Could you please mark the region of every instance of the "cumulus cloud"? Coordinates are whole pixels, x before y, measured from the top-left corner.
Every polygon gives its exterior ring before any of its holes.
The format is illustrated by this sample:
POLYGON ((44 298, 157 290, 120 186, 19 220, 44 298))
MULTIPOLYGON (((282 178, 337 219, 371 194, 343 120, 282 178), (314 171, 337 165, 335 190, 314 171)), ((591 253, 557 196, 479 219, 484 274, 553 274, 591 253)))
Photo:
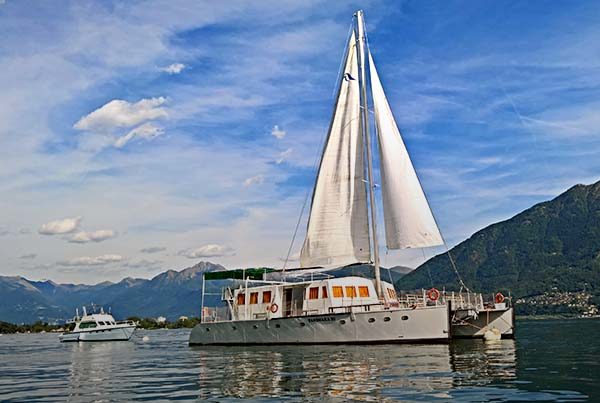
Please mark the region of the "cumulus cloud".
POLYGON ((286 136, 286 132, 285 131, 280 129, 278 125, 275 125, 272 129, 271 134, 278 139, 282 139, 286 136))
POLYGON ((168 116, 167 110, 162 105, 166 102, 166 98, 162 97, 143 99, 137 102, 133 103, 123 100, 116 99, 111 101, 87 115, 81 118, 74 126, 75 129, 94 132, 103 132, 110 131, 116 128, 132 127, 146 121, 164 118, 168 116))
POLYGON ((288 149, 280 153, 279 153, 278 157, 276 161, 276 164, 280 164, 286 161, 289 157, 293 151, 293 149, 292 148, 288 148, 288 149))
POLYGON ((191 259, 202 258, 216 257, 225 256, 230 256, 234 254, 234 250, 230 247, 216 244, 208 244, 195 249, 189 249, 183 250, 178 253, 179 255, 184 256, 191 259))
POLYGON ((116 231, 112 230, 98 230, 89 232, 85 231, 81 231, 74 234, 68 239, 69 242, 73 243, 77 243, 100 242, 112 238, 116 237, 117 235, 116 231))
POLYGON ((187 66, 185 64, 179 63, 174 63, 172 64, 158 69, 161 71, 172 75, 173 74, 178 74, 182 72, 187 66))
POLYGON ((57 262, 58 265, 63 266, 69 267, 84 266, 99 266, 122 261, 123 257, 119 255, 113 254, 104 255, 93 257, 86 256, 84 257, 75 258, 57 262))
POLYGON ((260 174, 246 179, 244 182, 244 186, 247 187, 264 183, 265 178, 264 175, 260 174))
POLYGON ((37 254, 33 253, 28 254, 22 255, 18 258, 21 259, 33 259, 37 257, 37 254))
POLYGON ((42 225, 42 227, 37 232, 44 235, 49 235, 66 234, 71 233, 78 229, 79 225, 81 221, 82 217, 77 217, 73 218, 64 218, 66 219, 52 221, 42 225))
POLYGON ((154 270, 161 267, 163 263, 163 261, 159 260, 153 260, 141 259, 141 260, 134 262, 129 262, 124 265, 124 266, 128 268, 139 269, 154 270))
POLYGON ((141 249, 140 252, 150 254, 161 252, 166 250, 168 248, 164 247, 152 246, 154 247, 149 247, 141 249))
POLYGON ((164 133, 163 129, 157 126, 152 123, 148 122, 141 125, 135 128, 130 131, 125 135, 119 138, 113 143, 116 148, 121 148, 134 138, 138 138, 148 140, 150 140, 164 133))

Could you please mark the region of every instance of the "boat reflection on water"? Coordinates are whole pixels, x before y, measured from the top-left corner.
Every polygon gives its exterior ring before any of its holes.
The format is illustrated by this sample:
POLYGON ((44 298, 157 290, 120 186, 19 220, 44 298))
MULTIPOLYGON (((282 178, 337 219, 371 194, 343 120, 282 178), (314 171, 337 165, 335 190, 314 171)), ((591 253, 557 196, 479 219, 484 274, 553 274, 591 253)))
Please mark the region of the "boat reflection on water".
POLYGON ((392 399, 447 399, 452 397, 451 391, 461 386, 484 386, 497 381, 514 379, 516 372, 516 357, 514 340, 504 340, 490 345, 476 340, 460 340, 447 345, 305 346, 255 347, 213 347, 195 348, 200 362, 199 398, 212 398, 222 396, 244 398, 291 396, 307 398, 334 398, 373 401, 392 399), (215 373, 214 361, 228 364, 215 373))
POLYGON ((114 373, 119 371, 135 360, 135 346, 129 342, 99 342, 95 343, 70 343, 70 364, 68 368, 68 378, 67 387, 69 399, 74 400, 90 401, 101 400, 109 391, 113 393, 121 387, 125 379, 115 380, 114 373), (104 385, 102 388, 97 385, 104 385))
POLYGON ((500 381, 509 381, 513 380, 517 377, 515 340, 507 339, 491 342, 486 342, 480 339, 473 340, 454 340, 450 345, 450 363, 454 377, 454 386, 479 386, 500 381))

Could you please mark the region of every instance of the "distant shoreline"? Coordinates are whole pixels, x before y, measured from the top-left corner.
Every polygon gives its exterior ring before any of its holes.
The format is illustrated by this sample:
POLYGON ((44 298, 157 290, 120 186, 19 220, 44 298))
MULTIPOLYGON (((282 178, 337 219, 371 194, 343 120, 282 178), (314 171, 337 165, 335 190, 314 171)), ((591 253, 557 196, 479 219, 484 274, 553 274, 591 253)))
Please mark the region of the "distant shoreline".
MULTIPOLYGON (((61 333, 72 329, 75 325, 57 324, 50 324, 39 321, 32 324, 16 324, 0 321, 0 334, 18 334, 41 333, 61 333)), ((131 317, 127 319, 136 323, 138 329, 151 330, 164 329, 192 328, 199 322, 199 318, 186 318, 171 322, 166 320, 158 322, 154 319, 150 318, 145 318, 131 317)))

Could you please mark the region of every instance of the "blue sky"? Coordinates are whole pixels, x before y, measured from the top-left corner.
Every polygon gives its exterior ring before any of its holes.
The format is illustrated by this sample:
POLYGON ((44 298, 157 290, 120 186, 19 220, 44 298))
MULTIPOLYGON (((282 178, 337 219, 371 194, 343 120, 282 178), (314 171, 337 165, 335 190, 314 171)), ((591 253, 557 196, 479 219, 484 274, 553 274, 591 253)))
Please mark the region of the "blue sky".
MULTIPOLYGON (((0 275, 21 275, 34 279, 92 283, 126 277, 149 277, 168 268, 180 269, 204 259, 230 266, 282 265, 300 209, 314 178, 314 163, 329 122, 339 65, 354 10, 364 8, 370 44, 387 95, 439 224, 451 246, 486 225, 507 218, 537 202, 551 198, 575 184, 599 180, 600 122, 600 6, 597 2, 537 1, 393 1, 335 2, 317 1, 250 1, 42 2, 0 0, 0 269, 0 275)), ((383 263, 417 265, 424 259, 421 251, 384 253, 383 263)), ((293 251, 299 251, 304 223, 293 251)), ((441 250, 427 249, 426 258, 441 250)))

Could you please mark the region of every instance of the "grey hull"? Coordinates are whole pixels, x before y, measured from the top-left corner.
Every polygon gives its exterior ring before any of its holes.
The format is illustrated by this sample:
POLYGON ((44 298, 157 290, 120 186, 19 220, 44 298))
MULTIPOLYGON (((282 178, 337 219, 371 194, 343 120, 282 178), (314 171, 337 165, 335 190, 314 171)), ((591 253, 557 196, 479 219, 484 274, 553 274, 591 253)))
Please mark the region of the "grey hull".
POLYGON ((476 319, 470 318, 452 323, 452 337, 457 338, 483 338, 486 331, 495 328, 499 330, 502 338, 514 338, 515 334, 514 310, 513 306, 506 309, 480 312, 476 319))
POLYGON ((450 335, 450 320, 447 306, 434 306, 420 309, 398 309, 370 312, 345 313, 257 320, 204 323, 195 326, 190 334, 189 345, 253 345, 276 344, 326 344, 381 343, 440 342, 448 342, 450 335))

